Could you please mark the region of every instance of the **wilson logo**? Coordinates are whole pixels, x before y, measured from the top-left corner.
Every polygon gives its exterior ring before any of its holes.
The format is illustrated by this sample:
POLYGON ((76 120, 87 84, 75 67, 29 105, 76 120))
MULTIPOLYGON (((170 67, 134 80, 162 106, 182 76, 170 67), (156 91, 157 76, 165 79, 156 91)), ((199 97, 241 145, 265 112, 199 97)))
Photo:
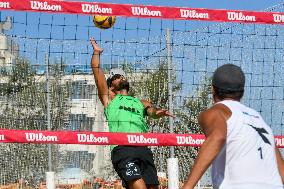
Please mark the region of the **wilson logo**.
POLYGON ((101 13, 108 14, 112 14, 112 8, 102 8, 97 5, 86 4, 82 4, 82 11, 86 13, 101 13))
POLYGON ((78 142, 88 142, 103 143, 107 143, 105 144, 109 143, 108 137, 97 137, 92 134, 77 134, 78 142))
POLYGON ((183 136, 176 136, 177 142, 177 144, 186 144, 195 145, 199 145, 204 144, 202 143, 206 140, 204 139, 194 139, 190 136, 187 137, 183 136))
POLYGON ((144 137, 143 135, 127 135, 128 141, 129 143, 134 144, 141 144, 139 143, 148 144, 158 144, 158 142, 157 138, 144 137))
POLYGON ((228 20, 237 21, 254 21, 252 22, 256 21, 256 20, 255 16, 244 15, 242 12, 227 12, 228 20))
POLYGON ((48 2, 31 1, 30 1, 31 5, 31 9, 36 10, 45 10, 58 11, 62 11, 62 7, 59 5, 52 5, 48 4, 48 2))
POLYGON ((47 135, 47 136, 42 133, 25 133, 26 139, 27 141, 34 142, 32 141, 41 142, 54 142, 58 141, 58 140, 57 136, 51 136, 47 135))
POLYGON ((278 147, 284 147, 284 138, 280 139, 281 138, 275 138, 275 142, 278 147))
POLYGON ((4 135, 0 135, 0 141, 4 141, 5 140, 5 136, 4 135))
POLYGON ((140 16, 138 15, 146 16, 161 17, 162 15, 161 11, 156 11, 150 10, 146 7, 131 7, 132 13, 134 15, 140 16))
POLYGON ((207 13, 200 13, 195 10, 192 10, 180 9, 180 16, 183 18, 196 18, 205 19, 209 19, 209 14, 207 13))
POLYGON ((278 23, 282 22, 283 24, 284 20, 284 15, 277 14, 273 14, 273 16, 274 22, 278 23))
POLYGON ((10 3, 8 2, 0 2, 0 8, 8 8, 6 9, 10 8, 10 3))

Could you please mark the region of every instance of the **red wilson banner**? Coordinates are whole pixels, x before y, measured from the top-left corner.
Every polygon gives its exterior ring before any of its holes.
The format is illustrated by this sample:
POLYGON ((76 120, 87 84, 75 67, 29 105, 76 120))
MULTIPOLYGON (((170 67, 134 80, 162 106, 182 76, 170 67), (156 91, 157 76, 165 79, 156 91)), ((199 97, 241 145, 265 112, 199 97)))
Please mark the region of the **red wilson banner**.
POLYGON ((96 14, 103 15, 112 15, 130 17, 140 17, 153 18, 168 19, 191 20, 213 21, 228 22, 251 23, 274 24, 284 24, 284 14, 280 12, 259 12, 253 11, 231 10, 218 10, 198 8, 165 7, 161 6, 147 6, 141 5, 119 4, 88 2, 82 2, 50 0, 0 0, 0 10, 28 11, 45 12, 60 13, 81 14, 92 15, 96 14))
MULTIPOLYGON (((205 139, 204 135, 196 134, 173 134, 151 133, 144 134, 134 133, 121 133, 99 132, 86 132, 64 131, 48 131, 26 130, 0 130, 0 143, 31 143, 54 144, 75 144, 98 145, 110 145, 114 144, 121 145, 146 146, 201 146, 205 139)), ((275 141, 276 145, 280 148, 284 148, 284 136, 276 136, 275 141)))

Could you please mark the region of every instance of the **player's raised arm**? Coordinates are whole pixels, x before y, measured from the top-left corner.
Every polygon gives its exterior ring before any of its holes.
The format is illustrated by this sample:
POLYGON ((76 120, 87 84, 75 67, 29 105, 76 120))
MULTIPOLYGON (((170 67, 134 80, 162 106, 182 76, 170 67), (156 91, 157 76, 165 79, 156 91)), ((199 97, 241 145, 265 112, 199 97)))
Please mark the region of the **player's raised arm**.
POLYGON ((282 183, 284 184, 284 161, 278 148, 277 147, 275 148, 276 154, 277 164, 279 172, 280 175, 282 179, 282 183))
POLYGON ((100 100, 104 107, 105 107, 108 105, 109 99, 108 89, 107 84, 104 73, 103 72, 100 67, 100 56, 103 51, 103 49, 98 46, 96 42, 92 37, 90 40, 93 48, 93 54, 91 60, 91 65, 95 80, 98 91, 98 95, 100 100))

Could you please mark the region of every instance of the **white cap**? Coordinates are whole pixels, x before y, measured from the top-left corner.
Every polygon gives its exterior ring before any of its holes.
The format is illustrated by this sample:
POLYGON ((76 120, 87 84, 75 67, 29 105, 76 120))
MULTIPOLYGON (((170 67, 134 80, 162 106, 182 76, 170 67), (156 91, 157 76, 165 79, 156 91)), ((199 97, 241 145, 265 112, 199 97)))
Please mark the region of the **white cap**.
POLYGON ((124 75, 122 76, 126 77, 126 74, 122 69, 116 68, 112 69, 110 71, 110 77, 114 76, 115 74, 124 75))
POLYGON ((126 74, 123 70, 118 68, 113 68, 115 69, 111 69, 108 77, 107 82, 108 87, 112 86, 111 85, 111 79, 114 75, 118 74, 124 76, 124 78, 126 78, 126 74))

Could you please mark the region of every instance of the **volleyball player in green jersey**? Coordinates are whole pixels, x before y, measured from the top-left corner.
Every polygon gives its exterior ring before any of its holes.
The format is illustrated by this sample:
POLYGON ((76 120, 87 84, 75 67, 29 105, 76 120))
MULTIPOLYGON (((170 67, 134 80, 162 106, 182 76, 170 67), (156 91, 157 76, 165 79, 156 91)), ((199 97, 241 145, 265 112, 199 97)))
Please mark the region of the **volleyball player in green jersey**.
MULTIPOLYGON (((107 81, 103 72, 100 68, 100 55, 104 50, 98 46, 93 38, 90 39, 94 51, 91 60, 91 65, 98 91, 98 95, 100 100, 103 105, 110 132, 140 133, 144 133, 148 132, 148 126, 143 117, 148 116, 152 118, 159 118, 165 116, 174 116, 165 109, 158 109, 153 107, 151 103, 145 100, 141 100, 128 95, 129 87, 129 83, 123 74, 119 73, 114 73, 107 81)), ((112 148, 111 157, 114 168, 122 180, 124 187, 132 189, 154 189, 158 188, 159 182, 158 183, 157 171, 154 164, 153 155, 150 149, 146 147, 130 146, 114 146, 112 148)))

